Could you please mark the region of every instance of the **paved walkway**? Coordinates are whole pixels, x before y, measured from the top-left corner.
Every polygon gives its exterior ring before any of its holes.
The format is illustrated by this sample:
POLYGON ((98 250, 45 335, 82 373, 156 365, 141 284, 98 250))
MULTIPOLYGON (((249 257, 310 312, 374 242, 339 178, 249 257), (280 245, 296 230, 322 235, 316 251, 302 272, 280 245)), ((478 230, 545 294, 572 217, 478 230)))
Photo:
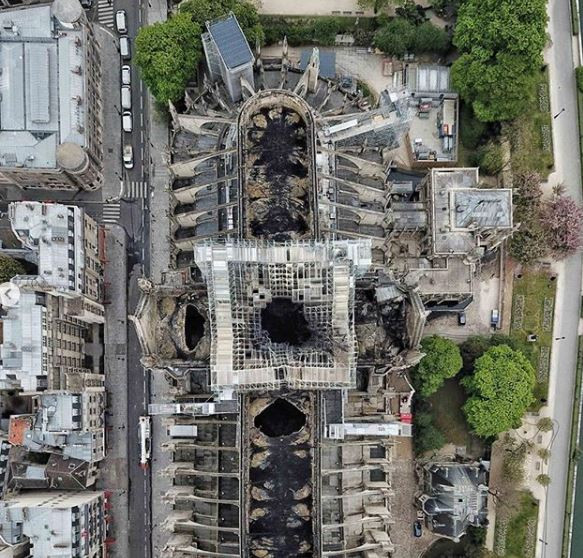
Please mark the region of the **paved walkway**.
MULTIPOLYGON (((168 143, 169 139, 168 124, 154 109, 154 101, 150 95, 150 121, 151 163, 150 176, 152 196, 150 206, 151 245, 150 250, 150 278, 156 283, 161 282, 163 272, 169 268, 171 251, 168 213, 169 209, 169 173, 163 157, 168 151, 168 143)), ((152 500, 151 504, 152 524, 152 556, 157 557, 164 556, 164 548, 170 533, 163 525, 172 508, 160 498, 172 485, 172 479, 159 473, 172 462, 172 452, 162 450, 162 444, 168 440, 167 430, 163 422, 163 417, 152 417, 152 435, 151 486, 152 500)), ((152 371, 150 375, 150 402, 157 403, 172 401, 172 397, 169 392, 169 383, 165 380, 163 371, 152 371)), ((146 24, 167 20, 167 0, 150 0, 146 24)))

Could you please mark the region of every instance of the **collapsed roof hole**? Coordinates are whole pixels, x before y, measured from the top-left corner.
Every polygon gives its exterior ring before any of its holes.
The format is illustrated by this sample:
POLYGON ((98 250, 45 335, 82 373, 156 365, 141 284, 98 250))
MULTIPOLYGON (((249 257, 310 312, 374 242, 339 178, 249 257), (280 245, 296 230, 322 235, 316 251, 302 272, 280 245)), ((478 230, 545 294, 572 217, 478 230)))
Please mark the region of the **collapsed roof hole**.
POLYGON ((275 298, 270 302, 266 306, 261 312, 261 327, 268 335, 271 341, 275 343, 287 343, 294 346, 300 346, 306 343, 312 335, 311 331, 303 311, 303 305, 292 301, 290 298, 275 298))
POLYGON ((302 412, 294 405, 285 399, 278 398, 255 417, 254 422, 255 426, 264 434, 269 437, 276 437, 287 436, 296 432, 302 429, 306 422, 306 415, 302 412))
POLYGON ((184 326, 185 334, 185 340, 188 350, 194 350, 204 335, 204 319, 193 304, 189 304, 186 309, 184 326))

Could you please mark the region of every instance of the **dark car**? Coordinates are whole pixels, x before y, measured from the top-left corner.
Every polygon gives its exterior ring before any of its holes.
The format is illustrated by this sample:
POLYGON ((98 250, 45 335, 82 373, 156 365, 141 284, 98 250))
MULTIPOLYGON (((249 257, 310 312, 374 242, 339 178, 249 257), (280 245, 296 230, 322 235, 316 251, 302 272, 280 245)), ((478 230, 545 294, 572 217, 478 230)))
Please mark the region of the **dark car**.
POLYGON ((422 525, 420 521, 416 521, 414 524, 414 536, 418 538, 422 536, 422 525))
POLYGON ((458 325, 463 326, 467 325, 466 324, 466 316, 465 312, 461 311, 463 312, 458 313, 458 325))

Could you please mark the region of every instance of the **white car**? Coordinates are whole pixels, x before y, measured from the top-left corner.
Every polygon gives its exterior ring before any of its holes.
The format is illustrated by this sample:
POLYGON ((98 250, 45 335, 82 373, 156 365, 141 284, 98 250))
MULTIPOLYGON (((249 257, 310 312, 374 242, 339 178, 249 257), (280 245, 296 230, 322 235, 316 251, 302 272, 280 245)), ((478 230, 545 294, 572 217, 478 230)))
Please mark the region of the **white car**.
POLYGON ((131 110, 131 87, 125 85, 121 87, 121 103, 122 109, 127 110, 131 110))
POLYGON ((123 151, 123 162, 124 168, 128 169, 132 169, 134 165, 133 150, 133 149, 132 145, 125 145, 123 151))
POLYGON ((122 36, 119 41, 120 47, 120 54, 122 59, 125 60, 129 60, 131 57, 131 49, 130 40, 128 37, 122 36))
POLYGON ((125 111, 122 115, 122 128, 124 132, 131 133, 132 131, 132 113, 129 111, 125 111))
POLYGON ((123 65, 121 68, 121 79, 122 85, 131 85, 131 69, 129 65, 123 65))
POLYGON ((127 28, 127 15, 125 10, 117 10, 115 18, 116 26, 118 33, 123 34, 127 33, 128 29, 127 28))

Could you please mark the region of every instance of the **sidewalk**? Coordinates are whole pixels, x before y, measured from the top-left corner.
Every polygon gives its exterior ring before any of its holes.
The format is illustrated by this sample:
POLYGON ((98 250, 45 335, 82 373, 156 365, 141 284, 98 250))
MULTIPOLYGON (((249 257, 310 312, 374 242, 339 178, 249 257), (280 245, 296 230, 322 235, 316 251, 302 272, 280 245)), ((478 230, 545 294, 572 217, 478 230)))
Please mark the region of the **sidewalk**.
MULTIPOLYGON (((168 152, 169 129, 168 124, 156 111, 153 98, 149 94, 149 128, 151 161, 150 176, 152 196, 150 202, 150 278, 156 283, 161 283, 162 273, 171 266, 170 220, 168 216, 170 195, 168 190, 170 178, 164 154, 168 152)), ((151 492, 152 496, 151 507, 152 528, 151 532, 152 556, 160 557, 165 555, 164 547, 171 533, 163 526, 172 508, 162 500, 162 496, 172 485, 172 478, 160 473, 172 462, 172 453, 162 449, 162 445, 169 439, 163 417, 156 416, 152 420, 151 492)), ((164 376, 163 371, 150 371, 150 403, 164 403, 173 399, 169 392, 170 387, 164 376)), ((152 0, 148 5, 147 24, 167 20, 167 0, 152 0)))

